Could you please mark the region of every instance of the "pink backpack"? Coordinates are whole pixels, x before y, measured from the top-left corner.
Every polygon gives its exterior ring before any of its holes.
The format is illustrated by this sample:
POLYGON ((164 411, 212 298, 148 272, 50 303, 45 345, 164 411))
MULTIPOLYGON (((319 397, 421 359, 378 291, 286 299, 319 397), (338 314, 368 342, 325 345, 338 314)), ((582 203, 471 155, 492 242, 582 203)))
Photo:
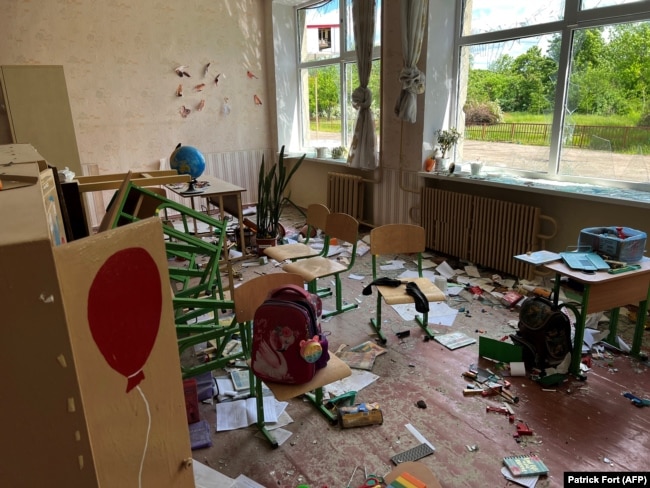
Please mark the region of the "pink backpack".
POLYGON ((251 355, 251 366, 256 376, 264 381, 289 384, 300 384, 310 381, 317 370, 325 366, 329 358, 327 342, 321 332, 318 320, 322 312, 322 305, 319 297, 296 285, 286 285, 273 290, 256 311, 253 324, 253 337, 251 355))

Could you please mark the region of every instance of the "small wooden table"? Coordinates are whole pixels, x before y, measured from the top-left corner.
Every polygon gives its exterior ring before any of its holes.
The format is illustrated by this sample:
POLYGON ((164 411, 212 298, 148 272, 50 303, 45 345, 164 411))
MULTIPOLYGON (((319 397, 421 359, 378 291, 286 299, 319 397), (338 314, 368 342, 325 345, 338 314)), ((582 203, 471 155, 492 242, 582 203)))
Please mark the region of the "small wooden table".
POLYGON ((584 285, 579 317, 576 317, 575 336, 570 368, 570 373, 578 375, 582 352, 586 319, 587 314, 611 309, 610 326, 607 342, 616 346, 617 326, 620 307, 638 302, 637 320, 631 350, 631 355, 635 356, 639 355, 642 341, 650 293, 650 258, 644 258, 639 262, 634 264, 640 264, 641 269, 615 274, 611 274, 606 271, 600 271, 589 274, 582 271, 569 268, 563 261, 557 261, 544 264, 544 267, 554 272, 556 276, 554 287, 554 296, 557 304, 561 276, 566 276, 584 285))
MULTIPOLYGON (((219 208, 221 220, 224 220, 226 212, 237 218, 239 222, 240 241, 243 249, 242 255, 246 255, 245 248, 243 217, 243 213, 241 195, 246 189, 230 183, 210 175, 202 175, 197 181, 205 181, 209 184, 199 189, 203 192, 189 194, 185 193, 189 187, 189 183, 182 186, 174 185, 167 185, 167 188, 173 192, 185 198, 190 198, 192 209, 196 210, 195 205, 195 197, 201 198, 205 199, 207 211, 209 215, 210 205, 212 202, 219 208)), ((195 226, 195 233, 199 232, 195 226)))

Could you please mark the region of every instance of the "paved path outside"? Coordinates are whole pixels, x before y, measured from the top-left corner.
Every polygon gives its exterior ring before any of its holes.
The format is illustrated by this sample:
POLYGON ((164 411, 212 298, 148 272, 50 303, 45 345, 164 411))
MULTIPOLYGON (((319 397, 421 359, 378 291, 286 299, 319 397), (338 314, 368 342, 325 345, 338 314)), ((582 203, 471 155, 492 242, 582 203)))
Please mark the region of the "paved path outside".
MULTIPOLYGON (((642 155, 622 154, 586 149, 567 148, 562 150, 562 159, 560 164, 562 174, 589 177, 615 179, 636 182, 650 182, 650 155, 642 155)), ((549 156, 549 147, 533 146, 509 143, 474 141, 463 141, 463 161, 468 161, 482 160, 486 165, 516 169, 527 169, 533 171, 547 171, 549 156)))

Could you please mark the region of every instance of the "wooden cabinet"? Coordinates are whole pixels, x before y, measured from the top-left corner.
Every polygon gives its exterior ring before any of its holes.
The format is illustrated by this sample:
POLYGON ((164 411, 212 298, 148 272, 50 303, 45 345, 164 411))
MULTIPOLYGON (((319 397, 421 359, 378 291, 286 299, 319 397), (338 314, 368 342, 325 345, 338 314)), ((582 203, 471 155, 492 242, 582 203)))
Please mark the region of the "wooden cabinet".
POLYGON ((67 167, 77 175, 82 175, 82 171, 64 72, 62 66, 28 65, 0 65, 0 144, 30 144, 53 166, 60 170, 67 167))
POLYGON ((58 202, 47 189, 52 172, 31 146, 20 146, 0 146, 0 164, 15 163, 1 168, 0 172, 14 174, 34 184, 0 191, 0 370, 3 459, 0 465, 0 486, 18 488, 39 486, 128 487, 194 487, 189 438, 161 222, 155 217, 68 243, 58 235, 58 202))

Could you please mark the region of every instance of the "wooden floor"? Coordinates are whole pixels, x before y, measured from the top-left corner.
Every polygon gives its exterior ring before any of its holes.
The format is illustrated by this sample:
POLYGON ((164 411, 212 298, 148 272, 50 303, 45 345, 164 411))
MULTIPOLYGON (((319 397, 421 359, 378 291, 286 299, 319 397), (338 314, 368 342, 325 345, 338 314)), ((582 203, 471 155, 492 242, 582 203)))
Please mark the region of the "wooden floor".
MULTIPOLYGON (((425 341, 421 330, 413 323, 405 323, 391 307, 384 307, 384 328, 388 336, 387 353, 377 358, 372 372, 380 378, 357 393, 357 401, 380 403, 384 418, 383 424, 350 429, 330 425, 313 407, 300 398, 290 401, 287 411, 294 421, 286 428, 294 434, 278 449, 271 449, 254 427, 212 434, 213 448, 192 451, 194 458, 232 478, 244 474, 265 487, 292 488, 304 483, 312 488, 361 486, 363 469, 382 476, 392 469, 391 457, 421 443, 404 427, 409 423, 435 446, 435 453, 420 460, 436 475, 443 487, 492 487, 513 486, 500 474, 503 456, 538 453, 550 469, 549 477, 540 478, 537 487, 563 486, 563 473, 569 471, 595 471, 618 472, 647 471, 650 452, 650 407, 636 408, 621 393, 630 392, 641 398, 650 398, 650 381, 648 365, 618 352, 593 362, 585 382, 571 377, 562 384, 545 389, 526 377, 511 378, 511 391, 521 400, 513 406, 517 420, 526 423, 535 435, 514 439, 515 425, 504 415, 486 411, 486 405, 500 406, 499 398, 467 397, 461 393, 468 381, 461 376, 473 364, 495 370, 495 364, 479 358, 477 344, 451 351, 434 341, 425 341), (398 339, 394 332, 410 330, 409 337, 398 339), (415 405, 420 399, 426 403, 425 410, 415 405), (356 477, 348 483, 357 465, 356 477)), ((368 322, 374 312, 375 296, 363 296, 361 290, 370 280, 370 257, 366 255, 357 261, 353 272, 366 277, 362 282, 344 277, 343 285, 346 301, 359 301, 359 308, 322 322, 323 330, 330 331, 329 342, 331 352, 343 345, 355 345, 374 337, 368 322)), ((517 313, 483 300, 449 300, 449 306, 467 311, 458 315, 452 327, 433 327, 437 332, 462 331, 476 339, 480 335, 498 339, 515 331, 509 323, 518 319, 517 313)), ((241 268, 244 279, 255 276, 255 272, 282 272, 270 263, 260 268, 241 268)), ((621 337, 631 345, 633 328, 624 317, 619 326, 621 337)), ((203 404, 202 417, 215 425, 215 406, 203 404)), ((334 309, 333 299, 324 299, 324 309, 334 309)), ((648 352, 648 335, 646 331, 642 350, 648 352)), ((491 270, 483 270, 486 276, 491 276, 491 270)))

